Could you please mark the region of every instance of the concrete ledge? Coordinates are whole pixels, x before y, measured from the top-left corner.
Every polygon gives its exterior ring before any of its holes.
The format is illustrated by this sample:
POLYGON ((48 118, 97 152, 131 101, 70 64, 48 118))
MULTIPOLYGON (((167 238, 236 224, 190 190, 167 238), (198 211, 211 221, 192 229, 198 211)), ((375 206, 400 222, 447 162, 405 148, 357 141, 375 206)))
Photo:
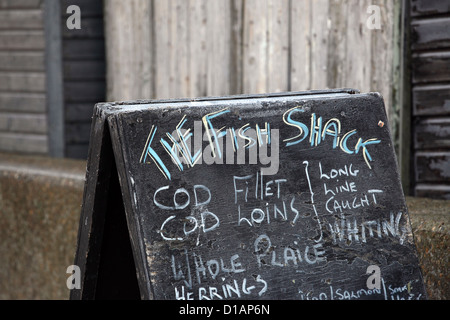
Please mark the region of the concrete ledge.
MULTIPOLYGON (((66 286, 67 277, 66 270, 68 266, 73 264, 76 247, 79 218, 81 207, 86 165, 84 161, 0 154, 0 299, 69 299, 69 291, 66 286)), ((450 201, 444 201, 414 198, 407 198, 413 231, 428 292, 430 299, 450 299, 449 263, 448 258, 449 245, 450 201)))
POLYGON ((85 171, 85 162, 81 161, 48 159, 43 157, 25 157, 0 154, 0 295, 0 299, 68 299, 69 291, 65 285, 67 277, 66 270, 68 266, 73 264, 77 238, 79 219, 81 208, 85 171))

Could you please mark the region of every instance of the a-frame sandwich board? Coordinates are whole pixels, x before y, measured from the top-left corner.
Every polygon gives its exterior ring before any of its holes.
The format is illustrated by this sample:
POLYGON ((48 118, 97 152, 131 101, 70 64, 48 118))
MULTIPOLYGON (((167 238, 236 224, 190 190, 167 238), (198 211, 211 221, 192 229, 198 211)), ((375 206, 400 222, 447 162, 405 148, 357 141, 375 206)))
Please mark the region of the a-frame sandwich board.
POLYGON ((423 299, 426 295, 399 175, 383 99, 377 93, 361 94, 350 89, 207 98, 187 100, 140 101, 97 104, 94 113, 75 265, 81 269, 81 288, 71 290, 71 299, 263 299, 423 299))

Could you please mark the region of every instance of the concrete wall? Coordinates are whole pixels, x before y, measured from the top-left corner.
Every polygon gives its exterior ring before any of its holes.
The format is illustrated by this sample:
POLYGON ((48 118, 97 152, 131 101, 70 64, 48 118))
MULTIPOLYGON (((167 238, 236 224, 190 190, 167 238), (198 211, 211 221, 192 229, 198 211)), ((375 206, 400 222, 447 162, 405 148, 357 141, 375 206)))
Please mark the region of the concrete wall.
POLYGON ((69 291, 64 283, 69 275, 65 273, 68 266, 73 264, 75 253, 85 171, 85 162, 70 160, 56 160, 37 157, 29 158, 0 154, 0 299, 68 299, 69 291))
MULTIPOLYGON (((67 267, 73 264, 77 243, 77 237, 85 173, 85 162, 74 160, 57 160, 41 157, 29 157, 0 154, 0 299, 69 299, 69 291, 66 286, 66 281, 69 275, 66 271, 67 267)), ((450 299, 448 248, 450 237, 450 201, 411 198, 407 198, 415 239, 427 289, 430 299, 450 299)))

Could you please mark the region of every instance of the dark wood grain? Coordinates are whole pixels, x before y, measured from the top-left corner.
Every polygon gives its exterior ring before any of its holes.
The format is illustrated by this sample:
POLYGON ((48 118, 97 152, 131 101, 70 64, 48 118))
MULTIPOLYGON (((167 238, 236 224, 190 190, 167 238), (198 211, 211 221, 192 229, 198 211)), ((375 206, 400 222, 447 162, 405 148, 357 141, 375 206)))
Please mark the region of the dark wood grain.
POLYGON ((420 183, 427 182, 450 183, 450 152, 418 152, 415 157, 416 165, 416 181, 420 183))
POLYGON ((433 118, 429 119, 420 120, 415 126, 414 132, 414 136, 415 146, 416 150, 434 150, 438 149, 443 150, 448 150, 450 147, 450 119, 446 118, 433 118))
POLYGON ((416 17, 443 14, 450 12, 450 5, 447 1, 437 0, 411 0, 411 16, 416 17))
POLYGON ((450 115, 450 83, 448 84, 439 85, 433 86, 416 86, 413 91, 413 110, 414 116, 446 116, 450 115))

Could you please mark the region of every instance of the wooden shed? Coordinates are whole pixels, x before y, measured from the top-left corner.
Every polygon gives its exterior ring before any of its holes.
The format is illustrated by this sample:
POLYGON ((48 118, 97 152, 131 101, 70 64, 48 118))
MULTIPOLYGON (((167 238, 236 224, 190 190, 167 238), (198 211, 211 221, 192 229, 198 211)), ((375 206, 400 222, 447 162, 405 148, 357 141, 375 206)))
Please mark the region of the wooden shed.
POLYGON ((450 1, 439 1, 411 0, 411 37, 410 46, 411 50, 412 90, 412 171, 414 194, 421 197, 426 197, 450 199, 450 1))
POLYGON ((94 104, 105 100, 105 62, 103 16, 103 1, 75 0, 0 0, 0 151, 28 154, 36 154, 85 159, 87 155, 91 117, 94 104), (68 29, 66 23, 70 14, 66 12, 70 4, 79 6, 82 16, 82 29, 68 29))

